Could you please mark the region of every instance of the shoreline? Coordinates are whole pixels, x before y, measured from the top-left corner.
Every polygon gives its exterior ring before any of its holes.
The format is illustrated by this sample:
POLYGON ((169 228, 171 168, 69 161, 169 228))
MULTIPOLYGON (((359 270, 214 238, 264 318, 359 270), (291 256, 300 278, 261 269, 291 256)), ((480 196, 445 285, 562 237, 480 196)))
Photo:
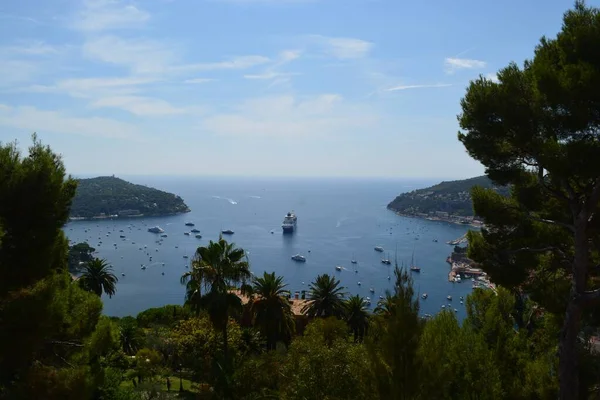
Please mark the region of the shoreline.
POLYGON ((467 226, 472 228, 481 229, 483 225, 482 223, 465 223, 451 219, 445 219, 438 217, 423 217, 418 215, 405 213, 389 208, 387 209, 397 214, 396 215, 409 218, 413 218, 431 221, 436 222, 445 222, 461 226, 467 226))
POLYGON ((129 215, 125 215, 121 216, 117 215, 102 216, 102 215, 90 217, 70 217, 68 222, 87 221, 104 220, 123 219, 127 219, 131 218, 131 219, 147 217, 149 218, 166 217, 184 214, 191 212, 191 208, 186 211, 178 212, 174 213, 162 214, 145 214, 129 215))

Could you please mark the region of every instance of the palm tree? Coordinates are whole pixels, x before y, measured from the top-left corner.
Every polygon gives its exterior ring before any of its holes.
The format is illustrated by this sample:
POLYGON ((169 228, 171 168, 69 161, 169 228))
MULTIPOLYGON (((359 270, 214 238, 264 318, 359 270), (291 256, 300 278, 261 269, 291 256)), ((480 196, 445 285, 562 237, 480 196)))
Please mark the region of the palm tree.
POLYGON ((114 275, 112 267, 103 259, 95 258, 86 264, 82 274, 78 280, 79 285, 85 290, 94 293, 100 297, 103 292, 112 297, 116 292, 116 284, 118 281, 117 277, 114 275))
POLYGON ((394 296, 390 292, 386 292, 386 295, 384 299, 379 301, 374 311, 375 314, 381 316, 385 318, 389 317, 395 313, 396 300, 394 296))
POLYGON ((181 283, 186 285, 186 303, 191 305, 197 313, 201 308, 206 310, 215 329, 221 331, 223 336, 223 350, 225 358, 227 358, 228 347, 227 326, 231 313, 241 312, 242 306, 241 299, 230 290, 241 283, 242 293, 247 290, 246 282, 251 276, 244 249, 239 248, 220 237, 217 242, 210 241, 207 247, 198 247, 192 266, 192 271, 188 272, 182 276, 181 283), (202 288, 206 289, 206 293, 202 294, 202 288))
POLYGON ((185 302, 197 315, 200 311, 200 306, 202 294, 202 285, 205 284, 203 274, 204 270, 201 268, 196 268, 197 263, 199 260, 195 259, 192 263, 192 268, 181 276, 180 281, 181 284, 186 286, 185 302))
POLYGON ((365 304, 365 299, 358 295, 356 295, 351 297, 344 302, 345 310, 345 320, 352 331, 354 335, 354 342, 362 341, 369 325, 369 316, 365 304))
POLYGON ((252 282, 253 286, 252 290, 253 296, 251 307, 251 312, 253 316, 254 325, 259 327, 262 334, 266 337, 267 343, 267 349, 274 349, 276 344, 279 339, 289 339, 294 328, 294 322, 290 303, 286 295, 285 286, 282 277, 276 277, 274 272, 270 273, 264 272, 263 277, 255 277, 252 282))
POLYGON ((119 322, 119 333, 121 345, 124 352, 129 355, 133 355, 142 347, 143 341, 142 332, 138 326, 137 321, 135 318, 128 316, 122 318, 119 322))
POLYGON ((344 316, 344 311, 343 298, 345 294, 343 291, 344 287, 339 286, 340 281, 326 274, 318 276, 310 286, 310 300, 301 310, 311 317, 325 317, 334 316, 338 318, 344 316))

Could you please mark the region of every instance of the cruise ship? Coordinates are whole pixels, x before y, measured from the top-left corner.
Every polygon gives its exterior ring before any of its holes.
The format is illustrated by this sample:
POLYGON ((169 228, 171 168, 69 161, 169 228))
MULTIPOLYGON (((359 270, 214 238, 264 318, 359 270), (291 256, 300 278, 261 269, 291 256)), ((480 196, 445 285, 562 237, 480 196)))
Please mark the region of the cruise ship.
POLYGON ((282 228, 284 233, 291 233, 295 230, 297 222, 297 218, 295 214, 292 212, 288 212, 285 217, 282 224, 282 228))

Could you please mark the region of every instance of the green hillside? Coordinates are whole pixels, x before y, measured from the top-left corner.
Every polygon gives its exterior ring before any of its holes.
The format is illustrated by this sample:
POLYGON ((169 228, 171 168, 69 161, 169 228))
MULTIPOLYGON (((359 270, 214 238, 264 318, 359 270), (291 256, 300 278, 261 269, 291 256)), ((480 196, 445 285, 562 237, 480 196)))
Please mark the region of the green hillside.
POLYGON ((388 209, 404 214, 412 215, 421 214, 427 214, 438 211, 442 212, 446 212, 450 215, 463 216, 472 216, 473 214, 470 192, 471 188, 475 186, 480 186, 486 188, 493 188, 503 194, 508 194, 508 188, 495 186, 489 178, 485 176, 480 176, 463 180, 445 181, 430 187, 401 194, 388 204, 388 209))
POLYGON ((138 215, 151 216, 158 216, 171 215, 190 211, 188 207, 180 197, 174 194, 141 185, 131 183, 113 176, 78 180, 77 192, 73 200, 70 212, 70 217, 90 218, 102 215, 118 215, 122 217, 138 215))

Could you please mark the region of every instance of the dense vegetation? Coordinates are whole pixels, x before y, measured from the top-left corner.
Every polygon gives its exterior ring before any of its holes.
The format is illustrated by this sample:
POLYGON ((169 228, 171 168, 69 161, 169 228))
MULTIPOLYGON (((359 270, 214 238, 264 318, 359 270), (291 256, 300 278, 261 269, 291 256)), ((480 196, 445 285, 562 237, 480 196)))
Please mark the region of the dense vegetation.
POLYGON ((476 186, 488 189, 493 189, 505 196, 508 192, 507 188, 494 185, 490 179, 486 176, 472 178, 463 180, 449 181, 445 181, 430 187, 401 194, 388 204, 388 209, 407 215, 423 214, 427 214, 438 211, 460 216, 473 216, 473 209, 470 191, 476 186))
POLYGON ((94 258, 93 253, 95 252, 95 248, 91 247, 88 243, 82 242, 73 245, 69 247, 68 252, 68 267, 70 272, 77 273, 82 269, 86 263, 91 262, 94 258))
POLYGON ((564 17, 562 30, 555 39, 543 38, 535 50, 534 58, 520 67, 513 63, 498 72, 498 83, 481 78, 471 82, 461 103, 462 113, 458 118, 462 131, 458 136, 470 155, 486 166, 486 175, 499 184, 512 186, 511 197, 500 196, 493 191, 478 188, 472 191, 475 212, 486 220, 486 228, 469 234, 469 257, 481 263, 494 281, 512 290, 526 292, 546 311, 555 313, 562 327, 558 339, 560 399, 585 399, 582 371, 586 366, 579 357, 587 348, 586 334, 595 330, 598 322, 597 313, 600 295, 600 157, 600 10, 586 7, 580 0, 564 17))
POLYGON ((12 144, 0 147, 0 399, 148 400, 165 398, 318 400, 373 399, 594 399, 600 397, 600 354, 589 339, 600 325, 599 221, 600 205, 600 57, 600 11, 577 2, 575 9, 565 14, 563 30, 555 40, 544 39, 536 50, 535 58, 522 69, 513 64, 500 72, 498 84, 482 78, 470 84, 462 105, 460 138, 472 156, 482 161, 491 180, 512 187, 509 197, 479 187, 471 191, 475 210, 485 220, 486 228, 469 234, 468 254, 499 284, 497 291, 477 289, 466 299, 467 318, 460 324, 450 309, 425 319, 419 317, 419 300, 408 271, 395 268, 395 286, 370 314, 362 297, 348 297, 339 281, 327 275, 315 276, 301 312, 295 311, 287 298, 285 279, 269 272, 257 277, 251 273, 244 250, 222 239, 199 248, 189 271, 181 278, 185 288, 185 304, 146 310, 135 317, 109 318, 102 315, 101 295, 118 295, 115 276, 106 261, 91 259, 80 280, 73 281, 68 273, 68 244, 61 229, 67 221, 77 182, 67 176, 61 158, 35 140, 26 157, 12 144))
MULTIPOLYGON (((450 310, 426 320, 419 317, 419 302, 409 272, 395 268, 395 287, 379 302, 373 314, 367 312, 364 298, 348 295, 338 280, 327 275, 316 276, 310 286, 308 298, 299 314, 291 308, 284 279, 273 274, 251 275, 244 250, 222 239, 199 248, 189 271, 181 279, 186 288, 185 305, 148 309, 135 317, 111 318, 101 316, 100 295, 118 295, 114 273, 104 260, 91 259, 79 280, 72 281, 67 272, 67 244, 61 229, 68 216, 69 203, 75 191, 75 182, 66 176, 59 158, 35 141, 28 157, 22 158, 12 145, 0 148, 0 162, 4 171, 13 171, 0 189, 0 267, 4 278, 0 282, 0 398, 136 400, 175 397, 217 399, 464 399, 526 399, 555 397, 558 391, 556 341, 561 321, 552 311, 542 309, 521 292, 476 290, 466 301, 468 317, 461 325, 450 310), (20 195, 25 189, 35 194, 24 205, 20 195), (36 242, 29 240, 35 232, 36 242)), ((598 360, 595 354, 582 347, 580 354, 579 383, 581 392, 593 393, 598 382, 598 360)), ((76 250, 89 251, 85 246, 75 246, 76 250)))
POLYGON ((126 216, 139 214, 147 216, 162 216, 188 212, 189 208, 179 196, 142 185, 137 185, 112 176, 77 180, 77 187, 76 194, 73 200, 70 213, 71 217, 91 218, 102 214, 126 216))

